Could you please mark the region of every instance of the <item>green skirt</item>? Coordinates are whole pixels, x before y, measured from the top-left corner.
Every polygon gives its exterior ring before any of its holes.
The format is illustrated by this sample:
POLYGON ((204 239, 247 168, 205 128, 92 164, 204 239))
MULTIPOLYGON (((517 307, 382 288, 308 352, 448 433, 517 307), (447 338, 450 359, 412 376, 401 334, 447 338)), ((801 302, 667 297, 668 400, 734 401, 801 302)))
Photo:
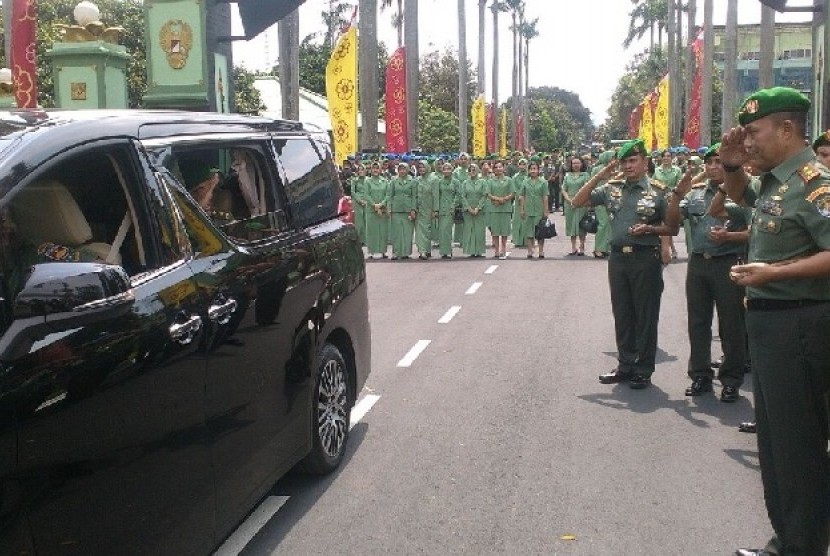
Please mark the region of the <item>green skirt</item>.
POLYGON ((579 224, 582 217, 586 214, 588 209, 584 207, 577 208, 573 208, 570 204, 566 204, 565 209, 565 235, 570 237, 587 235, 580 229, 579 224))
POLYGON ((510 212, 491 212, 489 215, 489 226, 491 230, 491 234, 494 236, 509 236, 511 233, 511 227, 512 225, 510 212))

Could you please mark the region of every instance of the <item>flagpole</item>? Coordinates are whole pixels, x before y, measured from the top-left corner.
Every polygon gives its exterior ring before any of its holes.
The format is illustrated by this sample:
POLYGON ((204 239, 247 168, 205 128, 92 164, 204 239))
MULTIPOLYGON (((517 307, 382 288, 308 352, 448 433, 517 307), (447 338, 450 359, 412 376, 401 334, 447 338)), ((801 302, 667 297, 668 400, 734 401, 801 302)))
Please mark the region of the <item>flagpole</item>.
POLYGON ((10 60, 12 39, 12 26, 13 20, 12 12, 13 0, 3 0, 2 3, 3 18, 4 40, 5 63, 5 67, 10 68, 12 64, 10 60))

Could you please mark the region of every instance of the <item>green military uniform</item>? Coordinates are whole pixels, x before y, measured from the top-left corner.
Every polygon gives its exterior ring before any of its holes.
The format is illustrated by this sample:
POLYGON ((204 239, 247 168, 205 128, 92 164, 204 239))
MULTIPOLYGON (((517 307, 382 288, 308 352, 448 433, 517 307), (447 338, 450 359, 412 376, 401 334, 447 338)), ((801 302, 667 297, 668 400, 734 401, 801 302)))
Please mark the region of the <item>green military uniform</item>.
MULTIPOLYGON (((564 208, 565 220, 565 234, 570 237, 583 236, 586 234, 580 229, 579 224, 581 218, 586 214, 587 209, 583 207, 573 207, 569 202, 565 202, 564 208)), ((567 172, 562 183, 562 191, 566 193, 572 198, 589 179, 589 174, 585 172, 567 172)))
POLYGON ((417 249, 421 255, 427 257, 431 256, 432 244, 432 231, 434 214, 438 212, 439 206, 439 198, 438 185, 437 181, 427 174, 416 178, 415 185, 417 194, 416 203, 417 216, 416 219, 416 245, 417 249))
POLYGON ((364 200, 365 177, 356 176, 352 178, 351 187, 351 192, 352 206, 354 214, 354 224, 360 240, 362 244, 366 244, 366 213, 367 209, 361 203, 366 201, 364 200))
POLYGON ((524 188, 524 181, 528 178, 526 167, 511 177, 512 189, 517 201, 513 204, 512 225, 511 233, 514 246, 519 247, 524 247, 526 242, 526 237, 524 229, 524 220, 521 215, 520 206, 518 199, 524 188))
MULTIPOLYGON (((509 201, 499 204, 497 204, 491 200, 489 204, 489 225, 492 236, 509 236, 511 232, 511 219, 513 208, 513 202, 509 201)), ((502 198, 507 197, 513 194, 512 184, 510 179, 505 176, 499 178, 494 176, 487 181, 487 189, 486 193, 494 197, 502 198)))
POLYGON ((457 181, 451 176, 447 177, 441 176, 437 182, 439 202, 438 235, 439 253, 443 258, 452 257, 453 228, 455 212, 455 208, 459 203, 459 198, 457 188, 457 181))
POLYGON ((524 199, 525 217, 523 225, 523 230, 526 238, 534 238, 536 226, 545 214, 545 199, 548 194, 548 188, 546 180, 540 177, 534 178, 528 177, 524 182, 521 194, 524 199))
MULTIPOLYGON (((688 365, 688 376, 693 379, 703 378, 710 382, 714 375, 711 365, 711 352, 713 309, 717 307, 718 327, 724 357, 718 372, 718 378, 722 385, 740 388, 743 382, 746 358, 746 343, 743 301, 745 290, 729 278, 729 269, 743 258, 745 248, 743 243, 714 243, 709 236, 710 229, 723 223, 707 213, 719 185, 709 180, 695 185, 680 203, 680 212, 683 218, 689 222, 691 246, 685 286, 686 291, 690 350, 688 365)), ((729 226, 733 229, 743 229, 748 224, 737 213, 729 226)))
MULTIPOLYGON (((428 177, 435 182, 436 192, 438 187, 438 183, 442 178, 441 166, 443 165, 443 160, 438 159, 433 161, 430 172, 428 173, 428 177)), ((437 217, 433 219, 431 229, 431 239, 433 243, 433 246, 437 245, 439 240, 439 222, 437 217)))
POLYGON ((389 185, 388 204, 391 215, 391 237, 393 258, 407 258, 411 256, 414 230, 414 222, 410 217, 417 207, 417 193, 414 179, 410 175, 403 177, 398 177, 391 179, 389 185))
MULTIPOLYGON (((463 213, 463 208, 461 205, 461 200, 460 193, 466 184, 470 179, 468 167, 458 166, 453 172, 453 177, 456 182, 456 188, 459 193, 457 200, 458 204, 457 206, 463 213)), ((454 222, 453 240, 457 243, 463 246, 463 240, 465 236, 464 231, 464 220, 454 222)))
MULTIPOLYGON (((759 459, 768 515, 776 535, 766 548, 775 554, 826 554, 830 540, 830 465, 827 455, 828 430, 826 402, 830 384, 830 281, 826 276, 773 281, 757 287, 747 287, 747 326, 752 362, 759 459)), ((808 147, 763 175, 758 190, 747 190, 744 199, 756 207, 750 231, 749 261, 772 263, 805 257, 830 250, 830 172, 816 162, 815 153, 808 147)), ((775 112, 808 112, 809 99, 793 89, 776 87, 756 92, 745 100, 739 113, 739 120, 742 126, 775 112)))
POLYGON ((483 256, 485 252, 487 214, 485 210, 488 200, 486 196, 487 180, 478 177, 465 181, 460 191, 461 202, 464 213, 464 238, 462 244, 464 253, 473 256, 483 256), (473 209, 477 209, 479 214, 473 214, 473 209))
MULTIPOLYGON (((614 179, 591 192, 590 202, 592 206, 605 205, 609 216, 611 252, 608 267, 608 273, 619 365, 618 372, 623 375, 638 375, 649 377, 654 373, 660 305, 663 288, 662 267, 659 235, 631 235, 630 228, 635 224, 659 224, 665 220, 667 204, 662 192, 646 176, 636 182, 614 179)), ((626 143, 617 154, 621 160, 634 154, 646 154, 643 142, 639 140, 626 143)))
POLYGON ((669 191, 673 191, 683 174, 683 171, 677 165, 672 165, 668 168, 666 168, 661 164, 656 166, 653 178, 666 186, 669 191))
POLYGON ((389 230, 388 195, 388 180, 382 176, 369 176, 364 180, 362 196, 367 203, 367 209, 365 214, 366 222, 366 245, 369 255, 380 254, 385 255, 388 246, 389 230), (379 210, 375 209, 375 205, 380 205, 379 210))
MULTIPOLYGON (((593 208, 597 217, 598 226, 594 241, 594 252, 608 253, 609 247, 609 227, 608 214, 605 206, 600 205, 593 208)), ((614 151, 609 150, 602 153, 599 156, 597 165, 591 170, 591 178, 597 173, 614 158, 614 151)), ((602 186, 603 182, 598 185, 602 186)))

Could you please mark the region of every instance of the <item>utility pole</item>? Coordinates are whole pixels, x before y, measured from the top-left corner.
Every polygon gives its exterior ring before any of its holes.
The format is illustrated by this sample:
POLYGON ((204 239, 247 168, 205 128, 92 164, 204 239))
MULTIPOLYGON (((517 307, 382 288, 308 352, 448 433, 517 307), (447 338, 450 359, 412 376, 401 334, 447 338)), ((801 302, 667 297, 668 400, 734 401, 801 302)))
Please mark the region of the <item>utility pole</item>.
MULTIPOLYGON (((683 111, 686 123, 686 128, 688 128, 688 120, 690 112, 692 88, 696 66, 695 56, 693 46, 697 38, 696 25, 695 27, 697 5, 695 0, 688 0, 687 27, 687 39, 686 62, 684 109, 683 111)), ((683 136, 683 130, 680 130, 680 135, 683 136)))
POLYGON ((722 119, 722 131, 731 129, 734 125, 735 119, 735 112, 737 80, 737 0, 728 0, 725 34, 725 50, 723 86, 722 119))
POLYGON ((299 9, 296 9, 278 22, 279 56, 279 72, 282 108, 282 119, 299 120, 299 9))
POLYGON ((759 88, 768 88, 774 86, 774 68, 773 70, 775 47, 775 13, 774 9, 765 5, 761 5, 761 12, 760 46, 759 65, 759 88))
MULTIPOLYGON (((669 96, 669 143, 672 144, 674 136, 672 133, 675 125, 674 116, 674 108, 679 84, 677 78, 676 37, 675 0, 668 0, 667 5, 667 61, 670 91, 669 96)), ((647 145, 649 152, 653 146, 647 145)))
POLYGON ((407 114, 410 149, 418 147, 418 108, 419 86, 419 56, 418 33, 418 0, 405 0, 404 29, 404 39, 406 51, 406 70, 407 78, 406 82, 407 94, 407 114))
POLYGON ((359 89, 360 101, 360 111, 362 118, 362 124, 360 136, 360 150, 374 149, 378 147, 378 73, 377 12, 377 0, 360 0, 359 5, 359 47, 358 51, 359 61, 359 77, 361 85, 359 89))
POLYGON ((465 0, 458 0, 459 66, 459 82, 458 89, 459 93, 458 104, 458 110, 460 137, 460 145, 459 152, 465 152, 468 148, 468 120, 467 115, 469 111, 468 104, 468 90, 469 84, 467 70, 466 26, 466 17, 465 0))
POLYGON ((712 142, 712 130, 711 126, 712 118, 712 74, 714 47, 713 24, 713 0, 704 0, 704 15, 703 58, 702 87, 701 110, 701 144, 709 146, 712 142))

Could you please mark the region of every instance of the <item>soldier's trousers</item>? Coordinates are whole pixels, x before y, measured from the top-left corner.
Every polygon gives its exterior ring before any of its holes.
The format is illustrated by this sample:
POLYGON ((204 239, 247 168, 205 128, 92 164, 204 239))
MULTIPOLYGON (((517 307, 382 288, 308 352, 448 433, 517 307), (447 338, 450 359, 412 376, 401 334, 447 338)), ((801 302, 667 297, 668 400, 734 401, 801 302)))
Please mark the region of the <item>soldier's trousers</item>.
POLYGON ((628 253, 620 253, 613 249, 609 259, 608 272, 612 310, 615 322, 615 331, 620 372, 635 373, 650 376, 654 371, 657 343, 658 324, 661 299, 663 288, 662 266, 659 247, 628 253))
POLYGON ((827 454, 828 430, 827 395, 830 390, 830 302, 797 308, 781 310, 756 310, 750 305, 746 321, 753 367, 752 371, 759 456, 766 505, 771 523, 777 537, 773 543, 781 548, 781 554, 826 556, 830 539, 830 461, 827 454))
POLYGON ((744 313, 744 288, 734 283, 729 277, 730 268, 738 262, 738 255, 729 255, 707 258, 699 254, 690 254, 686 279, 686 290, 690 352, 687 375, 692 379, 700 377, 713 378, 714 373, 711 367, 711 350, 713 309, 717 308, 719 333, 724 357, 718 372, 718 378, 724 386, 740 387, 743 382, 746 357, 746 343, 744 313))

